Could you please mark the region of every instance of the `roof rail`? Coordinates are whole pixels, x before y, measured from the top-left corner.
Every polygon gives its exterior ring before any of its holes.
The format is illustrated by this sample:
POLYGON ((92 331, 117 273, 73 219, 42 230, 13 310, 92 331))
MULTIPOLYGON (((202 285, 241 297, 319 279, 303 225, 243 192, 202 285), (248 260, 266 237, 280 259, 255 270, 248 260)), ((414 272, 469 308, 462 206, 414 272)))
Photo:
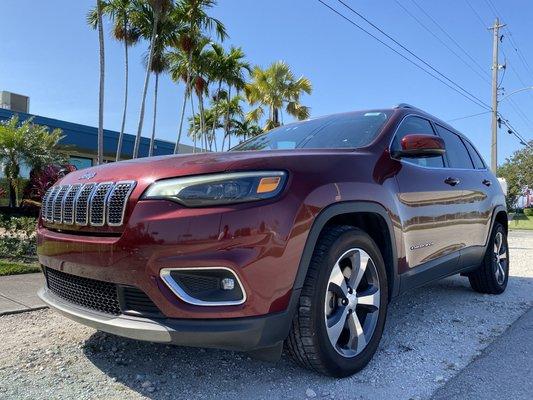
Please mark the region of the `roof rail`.
POLYGON ((409 104, 405 103, 402 103, 398 104, 393 107, 394 109, 407 108, 414 109, 418 109, 418 108, 409 104))

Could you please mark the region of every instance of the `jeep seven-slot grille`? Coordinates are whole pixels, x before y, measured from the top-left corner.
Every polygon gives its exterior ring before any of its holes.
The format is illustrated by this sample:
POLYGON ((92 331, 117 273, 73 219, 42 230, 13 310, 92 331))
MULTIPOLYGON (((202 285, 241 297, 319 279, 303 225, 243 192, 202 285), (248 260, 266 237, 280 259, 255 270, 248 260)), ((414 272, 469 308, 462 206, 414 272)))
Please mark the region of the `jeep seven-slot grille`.
POLYGON ((42 218, 49 223, 84 226, 88 225, 93 226, 122 226, 126 207, 130 195, 135 185, 133 181, 93 183, 54 186, 47 191, 42 202, 42 218))
POLYGON ((73 304, 96 311, 112 315, 127 314, 131 314, 139 316, 158 317, 163 316, 157 307, 145 293, 136 287, 119 285, 112 283, 77 276, 48 268, 44 268, 46 278, 47 288, 57 296, 66 301, 73 304))

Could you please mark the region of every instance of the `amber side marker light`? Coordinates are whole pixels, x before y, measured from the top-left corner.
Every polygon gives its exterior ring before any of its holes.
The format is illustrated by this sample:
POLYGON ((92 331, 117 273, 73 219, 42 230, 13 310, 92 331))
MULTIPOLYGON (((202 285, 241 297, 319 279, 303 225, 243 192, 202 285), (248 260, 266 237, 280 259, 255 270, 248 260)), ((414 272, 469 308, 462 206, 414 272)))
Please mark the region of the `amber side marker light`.
POLYGON ((275 191, 278 187, 281 181, 281 177, 277 176, 275 177, 267 177, 261 178, 256 191, 258 194, 269 193, 275 191))

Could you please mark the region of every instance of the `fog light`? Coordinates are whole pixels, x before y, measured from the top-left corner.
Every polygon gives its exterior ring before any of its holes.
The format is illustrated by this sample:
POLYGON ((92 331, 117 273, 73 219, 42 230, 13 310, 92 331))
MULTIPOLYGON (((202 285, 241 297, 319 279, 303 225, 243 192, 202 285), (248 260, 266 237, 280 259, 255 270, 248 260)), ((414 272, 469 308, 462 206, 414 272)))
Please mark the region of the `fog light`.
POLYGON ((233 290, 235 287, 235 280, 231 278, 225 278, 221 280, 221 286, 223 290, 233 290))

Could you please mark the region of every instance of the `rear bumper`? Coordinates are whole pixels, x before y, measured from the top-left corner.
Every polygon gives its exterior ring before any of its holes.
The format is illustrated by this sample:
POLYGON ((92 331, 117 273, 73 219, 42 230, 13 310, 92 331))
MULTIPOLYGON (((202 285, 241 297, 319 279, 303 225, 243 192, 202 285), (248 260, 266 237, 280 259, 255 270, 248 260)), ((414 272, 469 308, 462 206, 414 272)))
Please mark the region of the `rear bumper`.
POLYGON ((80 323, 111 334, 138 340, 196 347, 207 347, 243 351, 250 351, 277 345, 286 338, 290 325, 293 306, 289 307, 288 311, 258 317, 225 319, 175 319, 171 318, 159 319, 151 319, 124 315, 114 316, 96 312, 77 306, 62 299, 54 294, 46 288, 42 288, 38 293, 39 297, 52 308, 68 318, 80 323))

